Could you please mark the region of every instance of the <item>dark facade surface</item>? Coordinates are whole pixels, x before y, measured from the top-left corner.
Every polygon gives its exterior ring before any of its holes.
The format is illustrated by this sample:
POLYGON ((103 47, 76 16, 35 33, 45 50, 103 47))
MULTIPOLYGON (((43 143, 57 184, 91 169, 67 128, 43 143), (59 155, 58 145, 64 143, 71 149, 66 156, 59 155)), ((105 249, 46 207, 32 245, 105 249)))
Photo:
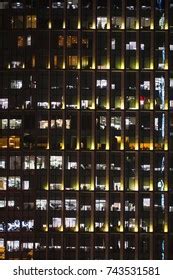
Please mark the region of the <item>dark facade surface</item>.
POLYGON ((0 184, 0 259, 173 259, 173 1, 155 0, 61 0, 57 1, 51 0, 0 1, 0 184))

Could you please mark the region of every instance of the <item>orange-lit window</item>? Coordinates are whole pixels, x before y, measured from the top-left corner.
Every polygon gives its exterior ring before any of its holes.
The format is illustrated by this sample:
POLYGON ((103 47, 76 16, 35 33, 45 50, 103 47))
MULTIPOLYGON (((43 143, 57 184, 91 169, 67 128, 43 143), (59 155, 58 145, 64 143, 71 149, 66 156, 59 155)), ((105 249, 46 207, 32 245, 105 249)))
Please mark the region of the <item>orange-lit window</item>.
POLYGON ((35 68, 36 64, 35 55, 32 55, 32 67, 35 68))
POLYGON ((76 56, 68 56, 68 64, 70 68, 76 68, 78 63, 78 57, 76 56))
POLYGON ((58 65, 58 56, 56 55, 54 55, 54 66, 57 67, 58 65))
POLYGON ((18 149, 20 148, 20 137, 12 136, 9 138, 9 148, 18 149))
POLYGON ((9 138, 5 137, 1 137, 0 140, 0 149, 4 149, 7 148, 7 139, 9 138))
POLYGON ((20 47, 24 47, 24 37, 22 36, 18 36, 17 39, 17 46, 20 47))
POLYGON ((76 45, 77 45, 77 36, 67 36, 67 47, 72 47, 76 45))
POLYGON ((26 28, 36 28, 37 26, 37 19, 36 15, 29 15, 27 16, 26 17, 26 28))

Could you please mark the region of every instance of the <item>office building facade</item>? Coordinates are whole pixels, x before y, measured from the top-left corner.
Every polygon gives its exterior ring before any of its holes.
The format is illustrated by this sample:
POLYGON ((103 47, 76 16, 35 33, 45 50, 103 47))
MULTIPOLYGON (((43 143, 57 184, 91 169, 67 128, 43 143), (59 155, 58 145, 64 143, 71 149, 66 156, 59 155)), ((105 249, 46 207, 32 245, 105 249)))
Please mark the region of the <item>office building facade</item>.
POLYGON ((0 188, 0 259, 173 259, 173 73, 173 1, 155 0, 57 0, 19 0, 0 2, 0 188))

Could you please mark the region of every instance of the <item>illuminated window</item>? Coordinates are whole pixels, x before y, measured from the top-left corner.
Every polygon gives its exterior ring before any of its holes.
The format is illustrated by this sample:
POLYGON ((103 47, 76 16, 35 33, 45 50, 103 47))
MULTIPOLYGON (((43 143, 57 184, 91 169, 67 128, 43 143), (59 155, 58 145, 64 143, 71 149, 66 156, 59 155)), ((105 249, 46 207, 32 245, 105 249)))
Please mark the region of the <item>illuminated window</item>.
POLYGON ((125 203, 125 211, 130 212, 135 212, 135 203, 128 200, 126 200, 125 203))
POLYGON ((62 200, 50 200, 49 205, 50 209, 55 210, 63 209, 62 208, 62 200))
POLYGON ((21 248, 22 246, 22 250, 29 250, 33 249, 34 244, 31 242, 23 242, 21 248))
POLYGON ((77 203, 76 199, 65 199, 65 210, 68 211, 76 211, 77 209, 77 203))
POLYGON ((101 89, 106 88, 108 83, 107 84, 107 80, 103 79, 101 80, 97 80, 96 83, 96 87, 101 88, 101 89))
POLYGON ((62 190, 62 184, 54 183, 50 183, 50 190, 62 190))
POLYGON ((7 129, 8 127, 8 119, 0 119, 0 129, 7 129))
POLYGON ((21 224, 22 229, 26 231, 32 231, 34 228, 34 220, 24 220, 26 221, 22 221, 21 224))
POLYGON ((91 205, 87 204, 85 205, 81 205, 81 206, 80 210, 83 211, 91 211, 91 205))
POLYGON ((25 43, 24 38, 24 36, 18 36, 17 39, 17 46, 20 47, 24 47, 25 43))
POLYGON ((5 232, 6 230, 6 225, 4 221, 3 221, 1 222, 0 223, 0 232, 5 232))
POLYGON ((111 211, 121 211, 121 203, 117 202, 114 202, 111 206, 111 211))
POLYGON ((0 177, 0 190, 6 190, 7 186, 7 178, 5 177, 0 177))
POLYGON ((21 3, 20 1, 16 1, 15 3, 15 1, 11 4, 11 8, 14 9, 22 9, 24 6, 21 0, 21 3))
POLYGON ((18 68, 22 69, 20 68, 23 68, 23 64, 22 61, 11 61, 10 65, 12 69, 18 68))
POLYGON ((150 206, 150 198, 143 198, 143 207, 145 208, 149 208, 150 206))
POLYGON ((78 0, 68 0, 67 3, 67 9, 78 9, 78 0))
POLYGON ((7 206, 10 208, 14 208, 15 206, 15 201, 13 200, 8 200, 7 206))
POLYGON ((127 17, 126 20, 126 28, 129 29, 136 29, 136 17, 127 17))
POLYGON ((165 29, 165 17, 164 13, 163 13, 159 21, 159 26, 161 30, 165 29))
POLYGON ((37 19, 36 15, 29 15, 27 16, 26 17, 26 28, 36 28, 37 26, 37 19))
POLYGON ((54 109, 61 108, 61 104, 63 104, 61 102, 57 102, 53 101, 52 103, 51 101, 51 108, 54 109))
POLYGON ((135 229, 135 227, 136 223, 134 218, 130 218, 129 220, 125 220, 125 228, 129 231, 134 231, 135 229))
POLYGON ((68 161, 68 164, 67 169, 69 170, 73 169, 77 169, 77 162, 68 161))
POLYGON ((46 120, 43 120, 39 121, 39 128, 42 129, 47 129, 48 127, 48 121, 46 120))
POLYGON ((76 218, 65 218, 65 227, 68 228, 75 229, 77 220, 76 218))
POLYGON ((52 1, 52 8, 55 9, 64 8, 64 0, 61 0, 57 1, 52 1))
POLYGON ((71 119, 66 119, 66 129, 70 129, 71 127, 71 119))
POLYGON ((10 119, 10 129, 17 129, 21 128, 22 124, 22 120, 20 119, 10 119))
POLYGON ((98 211, 105 211, 106 207, 106 200, 96 200, 95 203, 95 210, 98 211))
POLYGON ((8 138, 6 137, 1 137, 0 140, 0 149, 2 149, 7 148, 8 138))
POLYGON ((77 68, 78 60, 78 56, 68 56, 68 64, 70 68, 77 68))
POLYGON ((3 109, 8 109, 8 99, 6 98, 0 98, 0 108, 3 109))
POLYGON ((102 230, 103 232, 105 225, 105 223, 103 222, 95 222, 95 226, 96 230, 100 230, 98 231, 102 230))
POLYGON ((24 156, 24 169, 35 169, 35 156, 24 156))
POLYGON ((3 1, 1 2, 0 3, 0 9, 6 9, 10 6, 9 5, 8 1, 3 1))
POLYGON ((107 27, 107 17, 97 17, 97 28, 100 29, 106 29, 107 27))
POLYGON ((150 81, 144 81, 143 84, 140 85, 141 90, 145 90, 149 91, 150 89, 150 81))
POLYGON ((83 69, 88 68, 89 64, 89 57, 87 56, 83 56, 82 59, 82 67, 83 69))
POLYGON ((22 89, 23 84, 22 80, 11 80, 11 89, 22 89))
POLYGON ((143 29, 147 28, 150 28, 151 20, 150 18, 146 17, 141 17, 141 28, 145 28, 143 29))
POLYGON ((46 160, 45 156, 37 156, 37 160, 36 169, 45 169, 45 166, 46 160))
POLYGON ((6 167, 6 158, 2 157, 0 157, 0 169, 5 169, 6 167))
POLYGON ((129 44, 126 44, 126 50, 136 50, 137 48, 137 43, 135 42, 129 42, 129 44))
POLYGON ((50 156, 50 168, 53 169, 62 169, 62 156, 50 156))
POLYGON ((21 167, 21 157, 19 156, 10 156, 10 170, 14 170, 22 168, 21 167))
POLYGON ((165 78, 162 76, 160 77, 155 78, 155 107, 158 109, 164 110, 165 104, 165 78))
POLYGON ((112 26, 113 28, 120 29, 122 25, 122 17, 112 17, 112 26))
POLYGON ((7 225, 7 231, 9 232, 13 232, 20 231, 20 220, 15 220, 11 222, 8 222, 7 225))
POLYGON ((8 188, 20 189, 21 187, 21 177, 17 176, 10 176, 8 179, 8 188))
POLYGON ((47 209, 47 200, 45 199, 37 199, 36 202, 36 210, 43 210, 43 211, 47 209))
POLYGON ((22 189, 25 190, 29 190, 30 185, 29 187, 29 181, 28 180, 24 180, 22 184, 22 189))
POLYGON ((59 37, 58 35, 58 46, 60 47, 64 47, 64 36, 60 35, 59 37))
POLYGON ((52 228, 54 228, 59 229, 62 225, 62 219, 60 218, 52 218, 52 228))
POLYGON ((19 240, 13 240, 11 241, 7 241, 7 251, 10 252, 15 252, 19 251, 19 248, 20 244, 19 240))
POLYGON ((48 109, 49 105, 48 102, 37 102, 37 107, 45 109, 48 109))
POLYGON ((67 47, 69 48, 77 46, 78 40, 77 41, 77 36, 67 36, 67 47))
POLYGON ((28 35, 26 40, 27 46, 31 46, 32 42, 32 40, 31 35, 28 35))
POLYGON ((111 127, 117 130, 121 130, 121 117, 117 116, 113 117, 111 117, 111 127))
POLYGON ((63 120, 61 119, 56 119, 56 127, 58 128, 62 128, 63 124, 63 120))
POLYGON ((20 147, 20 137, 15 136, 11 136, 10 138, 9 136, 9 148, 19 149, 20 147))
POLYGON ((5 208, 6 204, 6 200, 4 199, 5 200, 0 200, 0 209, 3 208, 5 208))

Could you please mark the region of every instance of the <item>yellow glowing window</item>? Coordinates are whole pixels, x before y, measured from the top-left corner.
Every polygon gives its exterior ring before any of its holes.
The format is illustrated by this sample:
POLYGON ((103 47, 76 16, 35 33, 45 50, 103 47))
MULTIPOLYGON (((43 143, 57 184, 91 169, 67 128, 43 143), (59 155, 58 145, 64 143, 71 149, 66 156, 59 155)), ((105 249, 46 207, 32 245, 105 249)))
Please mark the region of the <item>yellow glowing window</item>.
POLYGON ((20 137, 12 136, 9 138, 9 148, 19 149, 20 147, 20 137))
POLYGON ((22 36, 18 36, 17 39, 17 46, 20 47, 24 47, 24 37, 22 36))
POLYGON ((76 56, 68 56, 68 63, 69 67, 73 67, 73 68, 77 67, 78 61, 78 57, 76 56))
POLYGON ((0 260, 4 260, 5 258, 5 247, 0 247, 0 260))
POLYGON ((87 56, 83 56, 85 57, 82 57, 82 67, 87 67, 89 63, 89 58, 87 56))
POLYGON ((37 26, 37 19, 36 15, 29 15, 27 16, 26 17, 26 28, 36 28, 37 26))
POLYGON ((6 190, 7 182, 7 178, 5 177, 0 177, 0 190, 6 190))

